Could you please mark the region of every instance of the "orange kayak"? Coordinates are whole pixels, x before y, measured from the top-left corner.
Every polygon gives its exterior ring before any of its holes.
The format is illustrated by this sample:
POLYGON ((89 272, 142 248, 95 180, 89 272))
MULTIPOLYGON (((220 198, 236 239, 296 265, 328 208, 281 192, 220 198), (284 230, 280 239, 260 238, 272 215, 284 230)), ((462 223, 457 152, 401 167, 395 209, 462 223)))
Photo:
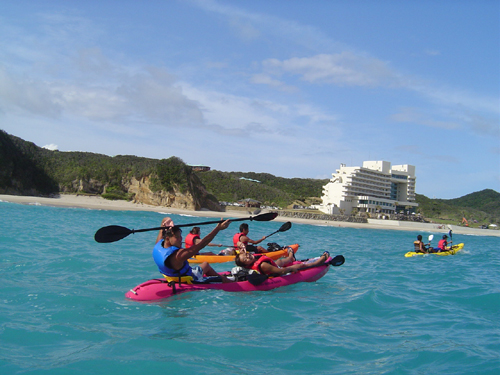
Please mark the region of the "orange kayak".
MULTIPOLYGON (((213 263, 222 263, 227 262, 234 261, 236 255, 205 255, 201 254, 195 256, 189 259, 188 258, 189 263, 200 263, 204 262, 213 263)), ((264 254, 274 260, 276 260, 287 255, 287 251, 285 246, 285 249, 280 250, 266 253, 264 254)), ((295 253, 298 251, 299 245, 295 244, 293 245, 289 245, 295 253)))

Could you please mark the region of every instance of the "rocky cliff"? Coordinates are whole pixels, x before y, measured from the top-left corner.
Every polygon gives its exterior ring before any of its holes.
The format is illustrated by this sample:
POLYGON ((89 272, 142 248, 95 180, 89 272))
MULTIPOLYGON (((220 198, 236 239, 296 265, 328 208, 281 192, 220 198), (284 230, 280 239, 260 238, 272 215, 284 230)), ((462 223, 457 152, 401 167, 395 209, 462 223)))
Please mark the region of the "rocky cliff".
MULTIPOLYGON (((122 187, 131 198, 134 203, 140 203, 157 206, 169 207, 181 209, 194 210, 208 209, 212 211, 223 211, 223 209, 219 204, 217 199, 206 191, 203 186, 190 181, 188 192, 183 192, 175 186, 172 192, 161 191, 153 191, 151 188, 151 179, 149 176, 139 179, 133 177, 129 179, 125 178, 122 179, 122 187)), ((60 186, 60 192, 68 193, 105 194, 109 186, 98 180, 90 179, 87 181, 81 179, 72 181, 71 186, 60 186)))
POLYGON ((145 204, 193 210, 209 209, 215 211, 222 211, 217 198, 208 193, 203 183, 181 159, 174 157, 160 160, 144 158, 128 155, 119 155, 114 157, 98 154, 82 152, 68 152, 50 151, 0 130, 0 194, 43 196, 53 196, 59 193, 79 193, 101 195, 108 199, 124 199, 145 204))
POLYGON ((223 211, 216 198, 211 195, 201 186, 196 184, 190 183, 190 187, 188 191, 183 193, 175 187, 173 192, 169 192, 161 191, 155 192, 151 190, 151 184, 149 176, 138 180, 134 178, 127 182, 124 181, 124 185, 132 196, 135 203, 142 203, 152 205, 170 207, 181 209, 195 210, 208 209, 214 211, 223 211))

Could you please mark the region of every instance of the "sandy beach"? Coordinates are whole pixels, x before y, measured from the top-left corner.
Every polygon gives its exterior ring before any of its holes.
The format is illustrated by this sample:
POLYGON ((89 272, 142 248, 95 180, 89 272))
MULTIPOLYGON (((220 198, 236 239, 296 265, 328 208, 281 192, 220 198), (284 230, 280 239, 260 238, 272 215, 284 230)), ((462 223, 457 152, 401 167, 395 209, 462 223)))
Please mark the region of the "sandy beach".
MULTIPOLYGON (((49 198, 29 196, 0 195, 0 201, 22 204, 29 204, 62 207, 68 207, 107 210, 134 211, 150 211, 168 214, 178 214, 202 217, 229 218, 240 218, 252 216, 248 212, 235 210, 228 210, 225 212, 217 212, 206 210, 197 211, 177 209, 175 208, 140 204, 124 201, 115 201, 107 200, 101 197, 80 195, 63 194, 56 198, 49 198)), ((412 222, 402 222, 386 220, 379 220, 369 219, 369 223, 356 223, 295 218, 279 216, 274 220, 284 222, 288 221, 296 223, 315 225, 372 229, 400 230, 417 232, 426 231, 432 233, 448 233, 449 227, 435 224, 412 222)), ((452 226, 453 233, 484 236, 496 236, 500 237, 500 230, 488 230, 455 226, 452 226)), ((264 209, 261 213, 266 213, 264 209)))

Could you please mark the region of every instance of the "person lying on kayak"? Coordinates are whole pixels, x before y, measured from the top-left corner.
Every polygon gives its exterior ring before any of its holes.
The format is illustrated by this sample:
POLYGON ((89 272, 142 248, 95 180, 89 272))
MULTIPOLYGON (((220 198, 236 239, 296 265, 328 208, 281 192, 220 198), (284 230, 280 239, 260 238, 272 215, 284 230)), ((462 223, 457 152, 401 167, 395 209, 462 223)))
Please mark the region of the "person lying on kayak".
POLYGON ((426 244, 425 245, 422 241, 422 235, 418 235, 417 237, 417 241, 414 241, 414 251, 417 253, 434 253, 438 251, 431 247, 430 248, 430 243, 426 244))
POLYGON ((266 249, 260 246, 253 246, 258 244, 267 238, 266 235, 259 240, 253 240, 248 237, 249 227, 247 223, 242 223, 239 228, 239 232, 233 236, 233 243, 234 247, 238 250, 258 253, 264 253, 268 252, 266 249))
POLYGON ((263 254, 254 254, 246 252, 236 255, 235 260, 236 265, 243 268, 252 269, 262 274, 273 276, 277 276, 296 272, 303 268, 318 266, 324 264, 329 257, 329 253, 325 252, 319 257, 313 260, 310 260, 306 262, 296 262, 295 259, 293 250, 289 247, 287 257, 279 259, 275 261, 263 254))
POLYGON ((195 281, 203 281, 204 275, 209 276, 220 276, 223 282, 231 282, 227 277, 221 276, 212 268, 208 262, 204 262, 194 268, 189 265, 188 259, 198 254, 200 250, 207 246, 220 231, 225 229, 230 225, 230 220, 219 223, 213 230, 198 243, 188 248, 182 248, 182 229, 173 225, 173 221, 169 217, 162 219, 162 226, 166 227, 160 231, 159 238, 153 250, 153 258, 161 274, 172 277, 192 276, 195 281))
POLYGON ((447 248, 447 247, 449 243, 451 247, 452 242, 451 240, 448 244, 447 240, 448 236, 447 235, 443 235, 442 239, 438 242, 438 248, 440 252, 443 251, 447 251, 451 249, 449 248, 447 248))

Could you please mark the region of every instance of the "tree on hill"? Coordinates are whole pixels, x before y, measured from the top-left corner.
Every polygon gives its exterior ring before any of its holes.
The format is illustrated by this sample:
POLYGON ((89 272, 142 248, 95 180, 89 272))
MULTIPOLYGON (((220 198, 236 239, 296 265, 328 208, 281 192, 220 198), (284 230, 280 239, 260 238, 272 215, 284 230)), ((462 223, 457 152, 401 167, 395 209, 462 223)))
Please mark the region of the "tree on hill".
MULTIPOLYGON (((206 172, 195 172, 176 156, 160 160, 127 155, 110 156, 85 152, 63 152, 47 150, 0 130, 0 194, 43 195, 81 191, 94 194, 99 194, 114 199, 130 199, 125 184, 133 177, 139 180, 146 177, 150 178, 152 182, 151 190, 171 192, 174 188, 184 191, 189 191, 194 198, 216 205, 218 201, 234 202, 249 198, 260 201, 263 205, 285 207, 297 202, 311 202, 320 200, 323 187, 329 180, 290 178, 277 177, 267 173, 210 171, 206 172)), ((500 194, 493 190, 488 189, 450 200, 430 199, 422 195, 416 194, 416 201, 419 205, 418 211, 426 218, 441 218, 460 222, 465 214, 468 220, 472 217, 480 222, 500 224, 500 194)))

